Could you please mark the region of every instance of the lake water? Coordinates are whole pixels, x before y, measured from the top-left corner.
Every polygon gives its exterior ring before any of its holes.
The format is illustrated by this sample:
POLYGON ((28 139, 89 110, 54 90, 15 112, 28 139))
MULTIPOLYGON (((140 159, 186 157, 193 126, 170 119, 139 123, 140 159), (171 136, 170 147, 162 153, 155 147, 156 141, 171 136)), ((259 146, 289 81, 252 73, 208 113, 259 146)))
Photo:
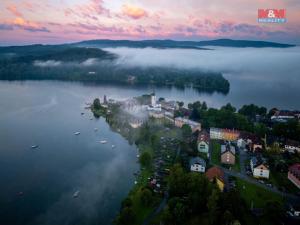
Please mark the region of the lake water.
MULTIPOLYGON (((231 84, 229 95, 200 93, 192 89, 179 90, 175 88, 161 88, 107 85, 75 82, 45 81, 21 81, 12 82, 0 81, 0 224, 25 225, 51 225, 56 224, 61 225, 110 224, 119 209, 121 200, 127 195, 134 182, 133 173, 139 169, 136 160, 137 149, 130 145, 119 134, 112 132, 107 124, 103 119, 92 119, 91 112, 84 110, 85 102, 90 102, 96 97, 101 97, 105 94, 108 98, 123 99, 155 91, 157 96, 182 101, 186 103, 198 100, 207 102, 209 107, 218 107, 229 102, 238 107, 244 104, 255 103, 269 108, 276 106, 280 108, 300 109, 299 92, 300 82, 299 65, 293 57, 287 64, 292 64, 276 72, 272 73, 266 68, 271 66, 274 62, 261 65, 260 72, 247 70, 235 71, 224 71, 231 84), (78 198, 73 198, 73 194, 77 190, 81 191, 78 198), (108 141, 107 145, 103 145, 98 142, 104 139, 108 141), (30 149, 31 145, 39 145, 38 149, 30 149), (77 137, 73 134, 77 131, 82 132, 77 137), (112 144, 116 145, 115 149, 110 148, 112 144), (94 128, 100 129, 95 133, 94 128)), ((299 54, 297 50, 288 54, 299 54)))

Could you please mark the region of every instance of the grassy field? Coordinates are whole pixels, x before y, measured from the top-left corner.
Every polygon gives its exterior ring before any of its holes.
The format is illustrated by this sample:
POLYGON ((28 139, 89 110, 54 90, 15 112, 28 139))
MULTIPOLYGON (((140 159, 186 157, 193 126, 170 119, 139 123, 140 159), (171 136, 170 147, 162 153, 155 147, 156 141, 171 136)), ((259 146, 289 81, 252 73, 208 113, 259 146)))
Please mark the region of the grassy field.
POLYGON ((216 140, 212 140, 211 143, 212 150, 211 153, 211 160, 212 164, 219 165, 221 164, 220 159, 221 150, 221 146, 216 140))
POLYGON ((265 203, 269 200, 282 202, 283 200, 281 195, 271 192, 265 189, 254 184, 249 183, 246 181, 239 179, 236 180, 237 187, 240 191, 242 197, 246 202, 249 208, 251 207, 253 201, 253 206, 254 208, 258 207, 264 207, 265 203))

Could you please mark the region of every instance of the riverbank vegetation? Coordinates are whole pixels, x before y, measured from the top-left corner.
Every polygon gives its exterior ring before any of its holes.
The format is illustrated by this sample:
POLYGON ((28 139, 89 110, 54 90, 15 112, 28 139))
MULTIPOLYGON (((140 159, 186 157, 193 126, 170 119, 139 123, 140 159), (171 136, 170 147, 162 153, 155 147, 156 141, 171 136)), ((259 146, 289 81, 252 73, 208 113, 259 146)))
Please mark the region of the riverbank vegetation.
POLYGON ((197 69, 181 69, 177 67, 161 67, 155 66, 143 67, 136 65, 130 65, 119 63, 117 55, 102 50, 97 48, 89 48, 77 47, 66 45, 54 46, 32 45, 33 46, 11 47, 4 47, 0 48, 0 80, 56 80, 87 81, 113 83, 125 85, 153 85, 174 86, 179 88, 192 87, 200 91, 211 92, 218 91, 227 94, 230 87, 229 82, 220 73, 210 72, 204 72, 197 69))

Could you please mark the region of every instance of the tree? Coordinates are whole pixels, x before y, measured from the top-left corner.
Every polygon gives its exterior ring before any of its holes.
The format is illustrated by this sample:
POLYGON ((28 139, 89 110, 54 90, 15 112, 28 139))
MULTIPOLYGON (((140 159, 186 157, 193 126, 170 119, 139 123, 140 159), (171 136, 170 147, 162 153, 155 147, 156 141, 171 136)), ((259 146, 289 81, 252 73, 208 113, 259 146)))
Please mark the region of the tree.
POLYGON ((181 199, 177 197, 173 197, 175 198, 171 198, 168 203, 168 207, 171 215, 172 215, 172 219, 174 222, 174 224, 183 224, 184 219, 185 221, 186 213, 186 207, 181 199))
POLYGON ((187 191, 187 185, 186 187, 187 181, 187 177, 183 169, 180 164, 176 164, 171 168, 170 173, 170 175, 168 179, 169 187, 171 196, 183 196, 187 191))
POLYGON ((139 159, 140 162, 142 166, 146 167, 150 167, 151 165, 152 158, 150 153, 148 151, 144 151, 141 155, 139 159))
POLYGON ((201 109, 205 111, 208 109, 206 102, 204 101, 202 104, 202 105, 201 109))
POLYGON ((230 103, 225 104, 227 105, 221 107, 221 111, 222 109, 225 110, 232 112, 235 112, 236 110, 235 106, 234 108, 230 103))
POLYGON ((260 123, 256 124, 254 126, 254 133, 259 136, 259 137, 264 138, 267 132, 267 128, 264 124, 260 123))
POLYGON ((97 99, 94 99, 93 104, 94 109, 98 110, 102 107, 101 106, 99 98, 95 98, 97 99))
POLYGON ((191 136, 192 132, 192 130, 190 126, 186 124, 184 124, 181 129, 182 130, 182 134, 184 138, 185 139, 189 138, 191 136))
POLYGON ((179 107, 182 108, 184 106, 184 102, 180 101, 177 102, 179 107))
POLYGON ((152 192, 147 188, 143 188, 143 190, 141 192, 140 198, 142 203, 146 206, 152 205, 151 204, 153 200, 152 192))
POLYGON ((233 217, 230 211, 226 210, 223 214, 222 219, 224 225, 231 225, 233 220, 233 217))
POLYGON ((220 195, 220 193, 218 189, 213 189, 212 193, 209 197, 208 199, 207 206, 209 213, 209 217, 212 225, 213 224, 214 224, 216 220, 217 217, 218 219, 218 202, 220 195))
POLYGON ((134 223, 135 219, 135 215, 132 208, 130 207, 126 207, 122 209, 118 217, 117 216, 116 224, 119 225, 132 225, 134 223))

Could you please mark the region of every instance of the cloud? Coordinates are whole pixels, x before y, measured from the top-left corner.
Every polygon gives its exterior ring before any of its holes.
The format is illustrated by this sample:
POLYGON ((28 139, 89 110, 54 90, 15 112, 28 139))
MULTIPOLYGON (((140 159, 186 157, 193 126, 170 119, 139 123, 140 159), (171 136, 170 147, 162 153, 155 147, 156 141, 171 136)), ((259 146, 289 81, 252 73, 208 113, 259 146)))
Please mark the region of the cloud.
POLYGON ((56 67, 61 65, 63 63, 60 61, 51 60, 43 61, 38 60, 34 61, 34 66, 43 67, 56 67))
POLYGON ((28 21, 20 17, 17 17, 13 22, 14 27, 18 27, 18 28, 26 30, 32 32, 51 32, 45 27, 41 26, 38 24, 34 22, 28 21))
POLYGON ((23 17, 22 13, 18 11, 17 7, 14 5, 10 5, 6 7, 6 9, 16 16, 19 17, 23 17))
POLYGON ((13 30, 13 26, 9 24, 1 23, 0 26, 0 30, 13 30))
POLYGON ((17 17, 12 21, 1 23, 0 24, 0 30, 9 30, 20 29, 25 30, 31 32, 50 32, 47 28, 37 23, 29 21, 26 20, 21 17, 17 17))
POLYGON ((65 9, 64 12, 65 16, 73 16, 86 19, 91 19, 95 21, 96 21, 98 20, 98 16, 103 15, 107 15, 108 17, 110 13, 109 10, 104 7, 104 1, 102 0, 91 0, 84 4, 76 5, 74 7, 65 9))
POLYGON ((122 10, 122 11, 124 15, 133 19, 140 19, 144 17, 147 17, 148 15, 147 11, 141 8, 135 6, 129 5, 125 4, 127 5, 123 5, 122 10))

